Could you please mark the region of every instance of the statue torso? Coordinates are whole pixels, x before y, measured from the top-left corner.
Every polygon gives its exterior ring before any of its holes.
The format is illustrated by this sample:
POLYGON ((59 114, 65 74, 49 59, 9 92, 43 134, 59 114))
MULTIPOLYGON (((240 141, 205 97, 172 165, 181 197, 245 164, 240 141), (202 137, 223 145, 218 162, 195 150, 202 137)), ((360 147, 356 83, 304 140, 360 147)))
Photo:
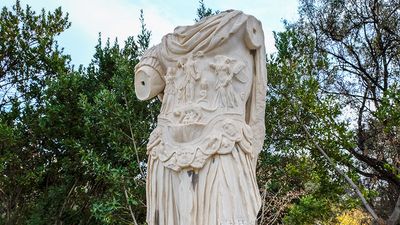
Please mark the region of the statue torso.
MULTIPOLYGON (((251 91, 253 79, 253 57, 244 45, 239 42, 236 47, 228 50, 223 46, 207 53, 199 51, 186 54, 173 61, 165 61, 166 75, 164 76, 165 86, 161 110, 158 120, 158 125, 151 135, 148 146, 149 152, 152 156, 160 159, 167 167, 176 170, 186 167, 201 168, 209 157, 215 154, 228 154, 234 150, 236 143, 243 150, 251 153, 251 148, 253 136, 250 128, 245 121, 246 104, 251 91)), ((232 38, 227 44, 234 44, 236 40, 232 38)))

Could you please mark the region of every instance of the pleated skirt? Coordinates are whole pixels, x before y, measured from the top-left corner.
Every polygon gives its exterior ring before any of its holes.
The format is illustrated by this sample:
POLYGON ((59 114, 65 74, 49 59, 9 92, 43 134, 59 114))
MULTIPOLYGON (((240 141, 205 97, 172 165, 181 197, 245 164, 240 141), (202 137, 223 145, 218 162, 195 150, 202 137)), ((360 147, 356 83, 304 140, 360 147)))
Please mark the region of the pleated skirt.
POLYGON ((256 174, 253 160, 250 155, 236 148, 229 154, 212 156, 201 169, 193 169, 191 168, 183 169, 179 172, 165 167, 159 159, 155 159, 149 158, 147 184, 147 221, 149 225, 255 225, 257 214, 261 205, 261 200, 258 187, 256 181, 256 174))

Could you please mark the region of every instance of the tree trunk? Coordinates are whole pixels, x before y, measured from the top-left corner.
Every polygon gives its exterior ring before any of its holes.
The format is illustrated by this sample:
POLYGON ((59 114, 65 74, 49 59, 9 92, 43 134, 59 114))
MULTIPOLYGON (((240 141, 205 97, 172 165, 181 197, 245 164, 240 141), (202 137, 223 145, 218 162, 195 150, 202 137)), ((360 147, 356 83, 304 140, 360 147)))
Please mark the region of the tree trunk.
POLYGON ((396 204, 391 215, 387 221, 387 224, 390 225, 394 225, 398 224, 398 223, 400 219, 400 193, 399 196, 397 200, 396 204))

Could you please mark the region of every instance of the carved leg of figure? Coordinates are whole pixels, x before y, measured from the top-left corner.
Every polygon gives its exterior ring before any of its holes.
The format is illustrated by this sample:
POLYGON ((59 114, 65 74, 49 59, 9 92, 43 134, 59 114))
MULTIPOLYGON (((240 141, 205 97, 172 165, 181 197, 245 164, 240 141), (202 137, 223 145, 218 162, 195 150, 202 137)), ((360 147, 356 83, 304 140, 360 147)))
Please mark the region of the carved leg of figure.
POLYGON ((256 225, 256 217, 261 204, 261 200, 258 189, 252 159, 249 155, 240 150, 234 150, 231 154, 221 155, 216 155, 207 162, 204 167, 198 170, 187 169, 177 172, 164 167, 159 160, 149 160, 148 180, 147 193, 152 193, 147 195, 148 212, 147 219, 149 225, 256 225))

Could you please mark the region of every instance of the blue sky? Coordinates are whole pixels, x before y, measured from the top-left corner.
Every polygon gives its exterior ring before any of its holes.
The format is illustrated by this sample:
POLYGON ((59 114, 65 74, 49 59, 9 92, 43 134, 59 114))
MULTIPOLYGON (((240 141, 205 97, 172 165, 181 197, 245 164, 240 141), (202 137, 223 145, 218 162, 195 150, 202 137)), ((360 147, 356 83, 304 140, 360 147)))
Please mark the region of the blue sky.
MULTIPOLYGON (((159 43, 162 36, 172 31, 176 26, 193 24, 199 4, 198 0, 100 0, 21 0, 22 5, 30 4, 34 10, 39 11, 43 8, 47 10, 53 10, 57 7, 61 6, 64 12, 69 12, 69 19, 72 24, 70 28, 59 37, 59 45, 64 48, 64 52, 71 55, 73 64, 77 65, 82 64, 85 66, 89 63, 94 53, 94 47, 97 43, 98 37, 100 31, 104 40, 109 37, 113 41, 116 37, 121 44, 128 36, 135 36, 139 33, 140 27, 139 17, 140 9, 144 10, 145 23, 147 24, 148 29, 152 31, 151 45, 159 43)), ((246 1, 240 0, 204 0, 206 6, 216 10, 238 9, 248 14, 254 15, 262 22, 266 40, 266 47, 267 53, 275 52, 273 36, 273 31, 283 31, 283 19, 292 21, 298 18, 297 11, 298 4, 297 0, 250 0, 246 1)), ((15 0, 1 0, 0 7, 11 6, 15 0)))

